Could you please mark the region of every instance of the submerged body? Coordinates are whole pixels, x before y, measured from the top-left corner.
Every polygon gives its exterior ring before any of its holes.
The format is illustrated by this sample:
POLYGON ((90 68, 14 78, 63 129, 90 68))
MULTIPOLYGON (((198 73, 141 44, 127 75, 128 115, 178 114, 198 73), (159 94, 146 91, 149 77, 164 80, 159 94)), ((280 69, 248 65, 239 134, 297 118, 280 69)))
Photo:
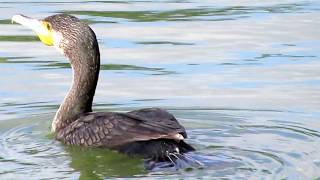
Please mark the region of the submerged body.
POLYGON ((167 157, 170 153, 183 153, 194 150, 191 146, 185 143, 182 139, 187 136, 184 129, 172 115, 163 110, 156 108, 150 108, 148 109, 144 109, 123 113, 108 112, 86 113, 81 116, 75 121, 63 129, 56 131, 56 139, 57 139, 69 145, 76 145, 98 147, 104 147, 118 151, 130 155, 139 155, 155 161, 161 161, 168 160, 167 157))
POLYGON ((52 125, 52 130, 55 134, 56 139, 68 145, 73 145, 99 147, 103 147, 115 150, 131 155, 138 155, 154 161, 171 161, 170 155, 180 155, 189 151, 194 151, 193 147, 185 143, 184 140, 187 136, 185 129, 171 114, 164 110, 157 108, 151 108, 132 111, 127 113, 105 112, 92 113, 92 103, 98 79, 100 67, 100 56, 98 43, 95 34, 90 27, 73 16, 62 14, 57 14, 41 20, 32 19, 21 15, 15 15, 12 20, 33 29, 37 34, 42 42, 49 46, 53 46, 61 52, 69 59, 73 72, 73 81, 70 89, 54 118, 52 125))

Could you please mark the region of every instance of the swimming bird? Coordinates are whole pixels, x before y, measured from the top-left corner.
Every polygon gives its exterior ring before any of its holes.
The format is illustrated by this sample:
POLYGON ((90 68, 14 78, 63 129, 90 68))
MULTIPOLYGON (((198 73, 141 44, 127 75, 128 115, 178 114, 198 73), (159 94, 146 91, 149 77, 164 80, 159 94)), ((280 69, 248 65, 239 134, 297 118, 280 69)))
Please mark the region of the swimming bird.
POLYGON ((99 46, 94 31, 85 23, 81 21, 75 16, 64 14, 56 14, 40 20, 21 15, 14 15, 11 20, 33 30, 38 36, 41 41, 46 45, 54 47, 69 59, 73 73, 73 79, 71 87, 55 115, 52 124, 52 131, 56 139, 67 145, 73 145, 91 147, 99 147, 106 148, 130 155, 137 156, 141 156, 146 159, 149 159, 155 162, 160 161, 172 161, 172 158, 190 151, 196 150, 184 141, 187 136, 185 129, 176 119, 171 113, 159 108, 146 108, 125 113, 113 112, 92 112, 92 104, 98 80, 100 67, 100 59, 99 46))

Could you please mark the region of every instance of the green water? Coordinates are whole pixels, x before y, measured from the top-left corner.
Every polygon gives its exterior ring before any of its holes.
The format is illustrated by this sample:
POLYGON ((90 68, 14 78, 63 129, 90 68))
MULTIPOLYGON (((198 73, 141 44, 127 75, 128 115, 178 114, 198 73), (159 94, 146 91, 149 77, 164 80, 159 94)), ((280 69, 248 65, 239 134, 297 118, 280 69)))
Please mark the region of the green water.
POLYGON ((231 0, 225 1, 154 0, 140 1, 75 1, 71 0, 41 1, 20 0, 16 1, 0 1, 0 179, 105 179, 109 178, 158 179, 320 179, 320 169, 320 70, 320 3, 316 0, 256 1, 252 0, 240 1, 231 0), (94 111, 118 111, 123 112, 144 107, 162 107, 173 113, 186 128, 189 136, 187 142, 197 148, 197 155, 205 157, 211 165, 201 169, 145 171, 142 159, 130 158, 111 151, 100 149, 87 149, 65 146, 54 140, 50 131, 51 121, 71 82, 71 70, 67 60, 54 49, 41 44, 33 32, 17 24, 11 24, 11 16, 19 13, 39 18, 58 13, 68 13, 76 16, 89 24, 96 33, 100 47, 102 61, 100 77, 94 102, 94 111))

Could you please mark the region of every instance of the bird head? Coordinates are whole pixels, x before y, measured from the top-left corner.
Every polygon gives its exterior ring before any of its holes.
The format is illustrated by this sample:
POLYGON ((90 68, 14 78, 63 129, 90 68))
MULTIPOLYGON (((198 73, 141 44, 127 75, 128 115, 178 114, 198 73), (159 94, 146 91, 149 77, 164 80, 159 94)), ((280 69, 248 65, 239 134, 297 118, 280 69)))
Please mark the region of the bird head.
POLYGON ((44 44, 49 46, 53 46, 61 52, 67 56, 68 51, 71 51, 75 49, 79 51, 79 50, 87 49, 96 48, 97 44, 95 33, 91 29, 89 26, 74 16, 69 15, 65 14, 56 14, 58 15, 53 15, 40 20, 29 17, 22 15, 15 15, 12 17, 12 21, 20 24, 33 30, 44 44))

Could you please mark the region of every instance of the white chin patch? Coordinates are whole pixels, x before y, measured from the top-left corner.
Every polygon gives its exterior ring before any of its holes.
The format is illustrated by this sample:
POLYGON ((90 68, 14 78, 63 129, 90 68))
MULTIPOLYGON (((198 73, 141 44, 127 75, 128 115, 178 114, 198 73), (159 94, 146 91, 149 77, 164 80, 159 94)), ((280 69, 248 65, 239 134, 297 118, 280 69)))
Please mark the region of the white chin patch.
POLYGON ((182 140, 185 138, 180 134, 179 133, 174 135, 174 139, 179 140, 177 141, 182 140))
POLYGON ((63 37, 62 33, 54 31, 51 33, 53 33, 53 37, 54 43, 53 41, 54 46, 60 53, 64 55, 63 47, 62 43, 63 37))

